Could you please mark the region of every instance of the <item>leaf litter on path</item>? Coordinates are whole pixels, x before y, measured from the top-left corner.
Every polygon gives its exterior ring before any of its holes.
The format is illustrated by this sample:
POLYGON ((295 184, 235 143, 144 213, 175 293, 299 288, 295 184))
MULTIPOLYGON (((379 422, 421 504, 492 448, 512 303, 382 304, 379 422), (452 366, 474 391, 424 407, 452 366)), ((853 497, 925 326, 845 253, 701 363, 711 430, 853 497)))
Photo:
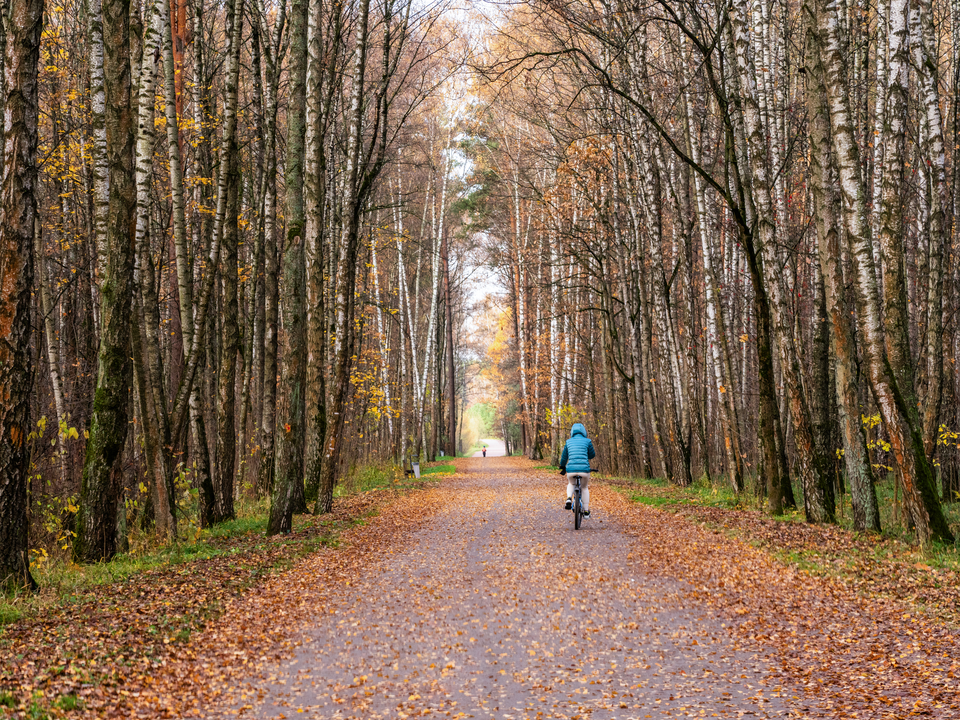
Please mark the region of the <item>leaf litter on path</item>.
MULTIPOLYGON (((434 492, 437 509, 414 537, 372 566, 353 584, 332 589, 325 621, 304 629, 304 642, 288 660, 249 680, 250 715, 258 717, 373 718, 414 717, 553 718, 700 717, 708 709, 714 717, 780 717, 788 713, 777 686, 769 683, 763 649, 739 650, 729 641, 724 621, 688 604, 686 584, 666 577, 633 573, 628 539, 599 507, 580 532, 573 530, 570 512, 563 512, 563 480, 530 472, 523 460, 488 461, 482 465, 460 464, 466 471, 434 492)), ((226 715, 245 710, 243 699, 220 710, 226 715)))

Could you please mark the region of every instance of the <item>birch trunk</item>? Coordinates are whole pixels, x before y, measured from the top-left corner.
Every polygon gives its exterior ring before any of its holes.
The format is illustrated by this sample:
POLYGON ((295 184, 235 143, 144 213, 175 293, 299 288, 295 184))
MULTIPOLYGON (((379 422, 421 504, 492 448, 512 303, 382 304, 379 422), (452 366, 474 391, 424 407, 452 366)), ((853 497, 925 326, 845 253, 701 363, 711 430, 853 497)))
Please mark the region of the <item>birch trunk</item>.
POLYGON ((142 347, 135 348, 142 361, 138 364, 139 382, 147 396, 143 405, 145 431, 153 435, 147 444, 149 469, 152 480, 155 523, 161 538, 176 537, 175 498, 171 492, 173 465, 170 449, 169 420, 166 391, 164 387, 159 334, 160 318, 153 259, 150 245, 151 183, 153 174, 156 61, 161 35, 162 3, 154 0, 148 8, 143 44, 143 59, 138 86, 138 130, 136 148, 136 247, 140 297, 137 304, 141 309, 137 316, 143 315, 144 323, 137 340, 142 347))
MULTIPOLYGON (((651 382, 656 382, 664 398, 664 414, 666 418, 666 430, 675 462, 670 463, 672 481, 682 486, 690 486, 693 481, 690 464, 690 449, 685 437, 681 403, 683 399, 677 396, 680 386, 680 372, 677 362, 676 344, 673 337, 672 324, 669 313, 669 295, 665 277, 662 253, 662 238, 659 232, 649 233, 648 250, 651 263, 652 305, 651 315, 655 320, 657 328, 658 352, 663 372, 651 374, 651 382)), ((662 207, 659 192, 660 183, 653 176, 654 170, 646 159, 652 155, 643 142, 640 154, 644 180, 644 208, 662 207)), ((656 232, 662 229, 658 222, 651 225, 656 232)))
POLYGON ((307 172, 304 179, 308 278, 307 377, 308 440, 305 450, 306 497, 313 500, 317 497, 323 460, 327 417, 326 388, 328 343, 326 316, 327 309, 326 284, 324 279, 327 244, 328 175, 326 145, 335 94, 339 92, 338 62, 340 57, 342 21, 343 16, 336 5, 331 8, 327 35, 323 36, 323 3, 315 0, 308 13, 308 59, 306 97, 307 126, 305 139, 307 172))
MULTIPOLYGON (((158 3, 162 14, 163 30, 161 61, 162 65, 166 132, 172 207, 172 218, 176 264, 178 302, 183 340, 180 350, 192 348, 194 333, 193 272, 187 236, 177 101, 170 0, 158 3)), ((195 481, 200 490, 200 519, 202 527, 214 523, 214 496, 206 432, 198 385, 193 382, 189 396, 189 411, 194 450, 193 459, 196 477, 195 481)), ((185 357, 177 360, 183 362, 185 357)))
POLYGON ((92 139, 90 148, 91 168, 91 199, 93 215, 94 246, 96 250, 96 261, 93 274, 95 287, 99 290, 105 274, 109 256, 108 234, 110 181, 108 159, 106 122, 107 114, 104 73, 104 52, 102 0, 87 0, 87 29, 89 48, 90 92, 90 104, 92 139))
POLYGON ((736 2, 730 16, 738 65, 743 90, 743 113, 750 160, 757 225, 757 237, 762 257, 762 270, 770 296, 771 317, 780 352, 780 368, 787 386, 794 433, 798 469, 803 489, 807 519, 812 522, 835 522, 833 489, 826 472, 826 465, 815 444, 809 410, 803 390, 792 325, 789 320, 782 276, 777 255, 777 239, 774 209, 771 205, 771 191, 765 144, 765 131, 752 82, 754 74, 740 17, 746 14, 741 2, 736 2))
POLYGON ((64 401, 62 363, 54 316, 57 310, 52 298, 47 273, 45 253, 43 247, 42 227, 38 218, 35 224, 34 242, 35 248, 35 274, 37 294, 39 295, 49 376, 54 397, 54 405, 56 414, 58 438, 58 451, 60 455, 61 481, 66 480, 66 448, 64 444, 63 429, 67 419, 64 401))
MULTIPOLYGON (((440 263, 441 257, 438 232, 443 233, 443 213, 441 209, 438 227, 437 223, 433 223, 434 228, 431 256, 432 260, 431 275, 432 281, 431 302, 422 373, 418 381, 418 393, 417 424, 420 437, 416 452, 418 458, 421 449, 425 415, 426 394, 437 322, 440 285, 440 263)), ((445 209, 446 199, 447 177, 447 167, 444 161, 441 180, 440 207, 445 209)), ((415 291, 414 298, 418 297, 419 293, 415 291)))
POLYGON ((278 279, 279 269, 279 250, 277 206, 278 199, 276 138, 278 105, 278 88, 281 71, 280 47, 287 3, 282 1, 272 37, 269 31, 264 3, 260 0, 256 8, 266 62, 265 135, 266 186, 264 211, 265 255, 264 282, 265 305, 263 386, 259 436, 260 457, 256 491, 258 498, 272 493, 274 483, 276 428, 276 412, 279 293, 278 279))
POLYGON ((376 308, 377 328, 380 348, 381 362, 381 386, 384 397, 384 401, 387 408, 386 417, 389 434, 392 439, 394 433, 393 414, 388 376, 389 360, 390 349, 383 321, 383 310, 379 276, 379 266, 377 258, 377 237, 372 239, 371 254, 371 259, 374 284, 374 293, 376 308))
POLYGON ((217 439, 216 464, 212 479, 213 495, 212 522, 217 523, 235 518, 233 501, 236 464, 236 372, 239 349, 238 300, 238 255, 239 167, 237 135, 236 109, 243 21, 242 0, 232 0, 227 12, 228 51, 227 102, 230 102, 232 89, 234 107, 225 106, 218 185, 217 210, 214 222, 214 234, 220 241, 221 255, 219 269, 222 286, 222 307, 221 350, 218 389, 217 439))
POLYGON ((457 457, 456 440, 456 430, 457 424, 456 411, 455 372, 453 338, 453 315, 449 260, 449 246, 446 232, 441 239, 441 246, 443 270, 443 281, 445 316, 445 350, 447 369, 447 399, 448 403, 447 434, 446 445, 448 449, 447 454, 453 457, 457 457))
POLYGON ((883 311, 886 352, 899 389, 907 403, 916 403, 915 384, 909 337, 909 315, 907 301, 903 238, 904 226, 902 193, 904 189, 905 137, 908 102, 908 77, 909 51, 908 34, 910 9, 908 0, 891 0, 888 20, 889 70, 882 130, 878 140, 883 143, 884 166, 881 193, 879 244, 883 266, 883 311))
MULTIPOLYGON (((694 172, 694 188, 705 279, 704 283, 708 337, 706 341, 712 357, 724 440, 724 449, 728 476, 732 487, 737 494, 743 491, 743 479, 735 405, 733 401, 733 393, 728 391, 732 386, 729 370, 728 345, 724 328, 722 303, 716 302, 720 286, 713 269, 712 253, 708 237, 711 228, 706 197, 700 177, 694 172), (721 351, 726 358, 721 360, 721 351)), ((700 164, 699 142, 694 133, 689 95, 684 93, 687 143, 692 160, 700 164)))
POLYGON ((360 235, 360 217, 363 199, 359 186, 364 108, 364 91, 367 53, 370 0, 359 0, 357 11, 350 102, 346 117, 347 143, 344 174, 344 195, 342 205, 343 229, 341 239, 343 246, 338 265, 338 283, 334 311, 335 318, 333 383, 324 444, 325 452, 321 471, 316 509, 317 514, 331 512, 335 477, 341 451, 353 342, 354 293, 356 280, 360 235))
POLYGON ((808 63, 807 84, 807 105, 810 130, 810 177, 818 243, 818 256, 823 279, 826 309, 832 326, 836 379, 836 388, 843 446, 843 463, 850 486, 854 528, 861 531, 879 532, 881 528, 877 497, 861 417, 864 412, 859 403, 857 354, 853 329, 847 308, 845 283, 840 242, 840 212, 839 197, 835 189, 837 180, 833 165, 829 111, 827 105, 825 68, 822 58, 822 40, 817 24, 817 13, 822 11, 816 0, 807 0, 804 5, 808 52, 812 62, 808 63))
POLYGON ((945 144, 940 102, 938 61, 932 2, 928 0, 915 0, 911 12, 911 46, 919 80, 921 124, 923 128, 921 152, 929 185, 928 192, 931 202, 929 243, 927 248, 928 264, 925 326, 926 332, 924 339, 926 362, 922 422, 922 428, 925 451, 931 461, 936 451, 943 386, 943 269, 949 243, 950 221, 950 199, 947 181, 945 144))

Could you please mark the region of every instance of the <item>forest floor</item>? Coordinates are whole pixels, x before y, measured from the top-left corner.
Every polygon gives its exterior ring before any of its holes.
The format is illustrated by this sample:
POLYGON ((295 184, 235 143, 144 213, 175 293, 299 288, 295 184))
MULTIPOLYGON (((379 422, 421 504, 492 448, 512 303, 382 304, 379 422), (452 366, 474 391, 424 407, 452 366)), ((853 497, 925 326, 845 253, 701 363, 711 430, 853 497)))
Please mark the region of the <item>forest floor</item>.
MULTIPOLYGON (((385 468, 371 467, 352 479, 346 495, 334 499, 334 512, 325 516, 296 515, 292 534, 265 538, 265 516, 246 516, 194 541, 184 539, 160 553, 141 557, 123 557, 104 565, 60 568, 38 576, 42 589, 36 596, 0 599, 0 718, 23 717, 38 720, 50 717, 83 717, 105 713, 122 698, 131 679, 149 678, 170 656, 189 646, 194 635, 221 616, 228 608, 252 594, 271 577, 289 570, 304 557, 320 552, 336 552, 345 533, 371 521, 385 505, 434 485, 438 478, 428 475, 421 481, 391 479, 385 468)), ((431 466, 426 474, 445 469, 431 466)))
MULTIPOLYGON (((519 458, 457 459, 458 474, 411 494, 369 493, 337 504, 337 541, 319 545, 286 570, 250 578, 242 552, 229 562, 180 566, 97 589, 96 595, 7 626, 0 637, 0 690, 16 696, 6 714, 21 717, 284 717, 666 718, 675 717, 960 718, 960 636, 947 588, 935 599, 885 591, 904 570, 887 552, 860 570, 875 578, 852 584, 853 569, 841 574, 814 573, 791 561, 789 548, 798 543, 845 547, 844 531, 784 523, 768 527, 761 515, 720 508, 689 508, 691 517, 632 500, 630 492, 594 480, 591 486, 592 517, 574 532, 570 513, 562 510, 563 482, 554 472, 519 458), (181 620, 209 605, 210 597, 219 598, 211 616, 182 633, 181 620), (231 586, 236 573, 247 579, 231 586)), ((933 578, 947 570, 928 566, 933 578)))
MULTIPOLYGON (((662 481, 610 478, 606 481, 625 492, 632 500, 669 511, 728 536, 740 538, 755 547, 765 550, 786 564, 816 576, 829 578, 845 584, 863 596, 895 600, 960 629, 960 545, 952 548, 937 546, 925 551, 895 530, 883 534, 857 533, 836 525, 814 525, 804 522, 800 511, 774 519, 761 510, 744 508, 731 492, 698 484, 692 488, 680 488, 662 481)), ((959 505, 945 505, 953 533, 960 538, 959 505)), ((892 526, 891 518, 884 518, 886 526, 892 526)))

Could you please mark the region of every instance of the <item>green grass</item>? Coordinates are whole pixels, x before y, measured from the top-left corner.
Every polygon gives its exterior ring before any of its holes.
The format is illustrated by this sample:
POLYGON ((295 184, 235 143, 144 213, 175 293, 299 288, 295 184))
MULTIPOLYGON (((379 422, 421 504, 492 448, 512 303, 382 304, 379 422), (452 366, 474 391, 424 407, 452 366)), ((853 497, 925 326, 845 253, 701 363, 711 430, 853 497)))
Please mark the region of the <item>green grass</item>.
POLYGON ((631 494, 631 500, 639 503, 656 507, 662 507, 668 505, 675 505, 679 504, 675 498, 665 497, 656 497, 644 495, 639 493, 631 494))
MULTIPOLYGON (((737 496, 722 478, 712 485, 704 476, 687 488, 681 488, 661 478, 626 478, 631 485, 628 490, 633 501, 664 509, 682 506, 723 507, 727 508, 765 511, 765 499, 748 490, 737 496)), ((875 483, 881 516, 882 539, 895 540, 910 548, 916 546, 916 536, 905 526, 902 493, 898 493, 900 508, 894 501, 894 481, 892 474, 875 483)), ((960 503, 943 504, 948 521, 958 541, 952 545, 935 543, 924 553, 924 562, 932 566, 953 569, 960 569, 960 503)), ((853 522, 849 493, 843 493, 837 500, 837 520, 840 528, 853 532, 853 522)), ((804 522, 802 489, 795 484, 793 489, 799 508, 773 518, 781 522, 804 522)), ((888 556, 899 552, 894 544, 877 545, 876 552, 888 556)), ((784 557, 794 564, 804 565, 800 558, 784 557)), ((748 477, 746 483, 749 489, 754 484, 748 477)))
POLYGON ((117 582, 133 575, 160 568, 216 557, 236 551, 224 540, 265 532, 268 508, 268 500, 240 503, 237 508, 238 518, 209 529, 183 528, 177 541, 161 546, 150 542, 142 533, 132 538, 131 545, 140 550, 115 556, 111 561, 86 565, 77 565, 66 555, 54 557, 40 565, 32 567, 32 574, 43 591, 39 594, 17 593, 0 597, 0 627, 15 621, 41 604, 49 601, 50 592, 61 598, 67 598, 95 586, 117 582))
POLYGON ((646 485, 657 487, 673 487, 666 479, 660 478, 637 478, 636 482, 646 485))
POLYGON ((403 476, 401 469, 389 463, 371 463, 355 467, 342 482, 338 483, 334 493, 335 497, 341 497, 361 492, 366 492, 395 486, 403 476))
POLYGON ((7 691, 0 691, 0 707, 15 708, 17 703, 15 696, 11 692, 7 691))
MULTIPOLYGON (((452 464, 439 464, 421 468, 421 476, 435 474, 441 475, 452 474, 456 472, 456 467, 452 464)), ((440 458, 443 459, 450 459, 448 458, 440 458)))
MULTIPOLYGON (((818 556, 811 554, 808 550, 788 549, 781 549, 775 548, 770 550, 772 555, 783 563, 797 568, 813 575, 826 576, 831 574, 827 572, 832 566, 823 564, 818 556)), ((835 567, 832 575, 839 575, 835 567)))
POLYGON ((44 708, 37 700, 31 701, 27 717, 30 720, 47 720, 51 717, 44 708))
MULTIPOLYGON (((916 545, 916 537, 913 531, 906 526, 902 489, 897 491, 893 473, 888 473, 883 477, 879 477, 875 483, 883 538, 894 539, 909 545, 916 545)), ((957 540, 953 545, 934 543, 929 549, 927 554, 929 563, 944 562, 949 565, 960 560, 960 502, 942 503, 943 512, 957 540)), ((850 494, 848 486, 845 492, 837 496, 837 506, 836 510, 838 526, 849 531, 854 531, 850 494)), ((794 494, 800 509, 788 512, 782 519, 804 521, 802 509, 803 497, 802 488, 794 482, 793 487, 794 494)), ((763 510, 763 498, 758 498, 753 500, 753 507, 763 510)))
POLYGON ((83 701, 75 695, 69 694, 60 697, 56 702, 55 705, 62 710, 67 711, 79 710, 83 708, 83 701))
MULTIPOLYGON (((359 493, 388 488, 398 490, 407 490, 421 486, 423 480, 418 480, 411 476, 407 476, 401 468, 391 463, 372 463, 355 467, 342 482, 337 485, 334 492, 334 497, 341 497, 359 493)), ((440 456, 436 463, 421 462, 421 477, 428 475, 442 475, 455 473, 455 466, 442 461, 451 461, 455 458, 448 456, 440 456)))
MULTIPOLYGON (((268 541, 265 536, 269 507, 269 498, 259 500, 247 499, 237 504, 237 518, 203 530, 187 523, 182 523, 179 540, 162 546, 152 534, 132 529, 130 539, 132 552, 115 556, 110 562, 81 565, 73 563, 67 551, 53 555, 31 570, 41 590, 36 594, 17 592, 0 596, 0 634, 4 626, 41 610, 44 606, 66 602, 96 586, 114 583, 135 575, 161 568, 263 549, 268 541)), ((396 483, 395 469, 388 465, 369 465, 358 468, 353 483, 339 483, 335 495, 339 496, 387 487, 406 489, 413 486, 396 483)), ((277 569, 288 567, 299 558, 324 546, 336 545, 336 532, 332 531, 321 536, 282 542, 296 544, 297 548, 277 559, 277 569)), ((310 516, 294 518, 297 525, 314 521, 310 516)))
POLYGON ((632 493, 631 499, 637 502, 658 507, 678 505, 695 505, 709 507, 725 507, 732 508, 743 507, 745 496, 737 496, 729 487, 722 485, 713 485, 704 478, 697 480, 691 486, 684 488, 672 485, 660 478, 650 479, 629 479, 638 485, 639 492, 632 493))
MULTIPOLYGON (((916 542, 913 531, 908 529, 904 521, 903 494, 902 489, 897 493, 893 474, 889 473, 886 477, 880 478, 875 484, 884 536, 896 538, 908 543, 916 542), (896 494, 897 500, 896 504, 894 498, 896 494)), ((942 504, 943 509, 954 535, 958 537, 958 543, 953 546, 938 545, 931 549, 934 554, 938 551, 948 551, 955 555, 960 548, 960 502, 942 504)), ((841 526, 852 530, 852 516, 849 493, 841 496, 842 503, 838 504, 838 519, 841 526)), ((798 494, 798 499, 803 496, 798 494)))
POLYGON ((12 595, 0 597, 0 628, 9 623, 15 622, 22 616, 23 612, 15 601, 24 596, 18 593, 12 595))

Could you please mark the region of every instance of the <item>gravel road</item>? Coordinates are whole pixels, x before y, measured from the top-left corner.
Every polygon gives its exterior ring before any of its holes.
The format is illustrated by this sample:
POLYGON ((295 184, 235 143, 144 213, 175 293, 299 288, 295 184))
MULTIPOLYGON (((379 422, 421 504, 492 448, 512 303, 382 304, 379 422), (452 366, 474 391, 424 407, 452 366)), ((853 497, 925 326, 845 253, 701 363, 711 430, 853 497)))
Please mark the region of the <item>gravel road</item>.
POLYGON ((604 511, 603 491, 593 493, 593 516, 576 532, 569 512, 562 511, 564 480, 511 458, 463 460, 464 473, 442 484, 445 499, 424 526, 350 585, 337 591, 291 660, 277 668, 259 688, 260 701, 245 717, 394 718, 418 717, 619 719, 688 717, 755 718, 788 717, 790 713, 765 657, 734 648, 727 621, 699 602, 683 583, 651 572, 642 559, 644 549, 604 511))

